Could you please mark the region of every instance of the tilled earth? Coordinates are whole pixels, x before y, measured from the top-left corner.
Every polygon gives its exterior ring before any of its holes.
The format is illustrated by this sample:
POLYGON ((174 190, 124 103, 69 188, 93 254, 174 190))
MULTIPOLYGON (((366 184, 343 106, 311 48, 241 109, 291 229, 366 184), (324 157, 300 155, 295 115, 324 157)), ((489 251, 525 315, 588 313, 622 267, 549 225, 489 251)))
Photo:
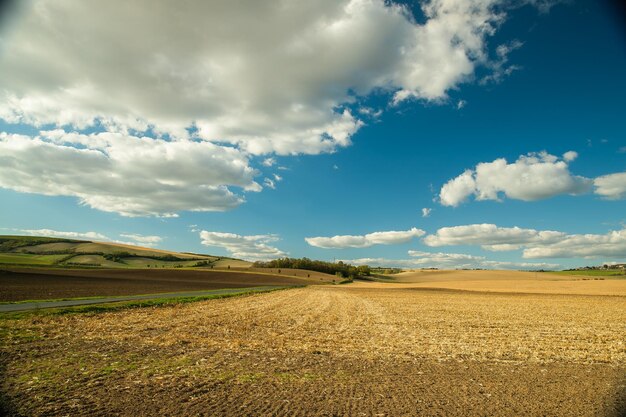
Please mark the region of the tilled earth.
POLYGON ((13 301, 100 296, 109 296, 207 290, 229 288, 243 288, 264 285, 305 285, 320 281, 292 276, 279 276, 260 273, 253 273, 233 271, 168 269, 54 269, 32 268, 11 268, 0 270, 0 301, 13 301))
POLYGON ((450 415, 475 416, 548 415, 618 416, 626 414, 626 297, 492 294, 412 289, 391 289, 363 286, 312 287, 169 307, 131 310, 106 314, 47 317, 1 321, 2 340, 4 411, 24 415, 450 415))

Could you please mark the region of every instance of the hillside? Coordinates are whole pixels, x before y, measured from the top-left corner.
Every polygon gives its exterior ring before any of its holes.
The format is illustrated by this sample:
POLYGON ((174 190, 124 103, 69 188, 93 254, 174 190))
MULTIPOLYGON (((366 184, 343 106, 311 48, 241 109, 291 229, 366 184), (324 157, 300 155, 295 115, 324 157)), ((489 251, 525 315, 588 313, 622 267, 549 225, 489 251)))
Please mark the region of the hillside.
POLYGON ((31 236, 0 236, 0 265, 21 266, 71 267, 114 268, 247 268, 252 264, 242 260, 224 257, 176 252, 117 243, 31 236))

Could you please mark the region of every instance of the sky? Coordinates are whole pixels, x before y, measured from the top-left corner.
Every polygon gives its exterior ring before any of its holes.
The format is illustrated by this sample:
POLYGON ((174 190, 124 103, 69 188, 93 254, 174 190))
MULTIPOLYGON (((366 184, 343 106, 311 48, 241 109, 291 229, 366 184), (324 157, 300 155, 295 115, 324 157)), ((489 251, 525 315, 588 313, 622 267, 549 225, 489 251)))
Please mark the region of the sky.
POLYGON ((626 261, 626 21, 618 2, 583 0, 440 0, 404 2, 373 0, 246 2, 188 0, 184 2, 65 0, 4 1, 0 23, 0 233, 66 237, 122 242, 164 249, 263 260, 285 256, 409 268, 559 269, 626 261))

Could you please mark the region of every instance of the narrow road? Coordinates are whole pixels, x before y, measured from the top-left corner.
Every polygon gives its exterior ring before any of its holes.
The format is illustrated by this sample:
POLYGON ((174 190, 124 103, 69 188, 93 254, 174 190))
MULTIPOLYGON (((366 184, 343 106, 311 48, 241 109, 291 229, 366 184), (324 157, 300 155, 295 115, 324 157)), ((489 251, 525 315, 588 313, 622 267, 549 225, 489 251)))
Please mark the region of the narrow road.
POLYGON ((18 303, 0 304, 0 313, 25 311, 49 308, 55 308, 108 303, 116 302, 140 300, 161 299, 166 298, 197 297, 214 295, 235 294, 244 293, 252 291, 259 292, 267 291, 284 288, 289 288, 289 286, 260 286, 256 287, 252 287, 232 289, 225 289, 201 291, 152 294, 104 297, 96 298, 67 300, 18 303))

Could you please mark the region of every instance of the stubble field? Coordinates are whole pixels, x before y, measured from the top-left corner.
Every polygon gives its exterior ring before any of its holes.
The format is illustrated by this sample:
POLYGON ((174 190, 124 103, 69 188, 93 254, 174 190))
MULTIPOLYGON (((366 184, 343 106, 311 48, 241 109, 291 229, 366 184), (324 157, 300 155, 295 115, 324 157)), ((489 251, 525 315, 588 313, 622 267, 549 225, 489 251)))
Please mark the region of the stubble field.
POLYGON ((43 317, 2 321, 2 387, 5 409, 26 415, 464 415, 595 415, 620 416, 626 411, 626 297, 543 294, 510 294, 429 289, 363 283, 355 286, 315 286, 252 296, 151 309, 141 309, 94 315, 43 317))

